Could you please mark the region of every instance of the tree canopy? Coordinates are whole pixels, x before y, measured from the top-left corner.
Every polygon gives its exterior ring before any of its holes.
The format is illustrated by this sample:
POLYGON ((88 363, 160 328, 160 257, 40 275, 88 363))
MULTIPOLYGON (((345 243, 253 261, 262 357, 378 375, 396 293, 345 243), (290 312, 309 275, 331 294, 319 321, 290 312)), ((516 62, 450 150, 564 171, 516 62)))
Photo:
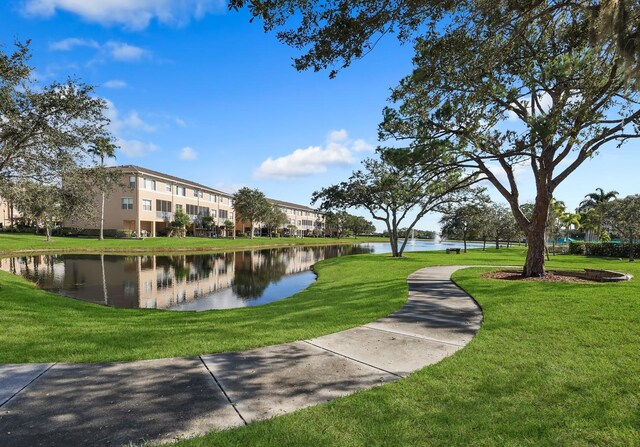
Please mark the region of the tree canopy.
POLYGON ((12 53, 0 52, 0 178, 13 181, 29 179, 46 183, 59 177, 60 172, 77 167, 78 162, 86 155, 88 145, 100 137, 108 138, 106 127, 108 120, 104 115, 107 102, 92 95, 93 87, 70 79, 62 83, 56 82, 42 86, 33 79, 33 69, 29 65, 29 43, 17 42, 12 53))
POLYGON ((342 210, 352 207, 366 209, 374 219, 384 223, 388 231, 393 256, 401 256, 407 243, 410 231, 420 219, 430 212, 443 210, 447 204, 463 201, 470 192, 468 188, 478 180, 477 176, 465 174, 462 170, 455 167, 445 170, 448 158, 445 148, 441 143, 410 150, 380 150, 380 160, 371 158, 363 161, 363 169, 354 172, 347 181, 321 189, 313 194, 312 203, 321 202, 320 208, 324 210, 342 210), (399 230, 406 221, 408 231, 399 245, 399 230))
POLYGON ((527 237, 529 249, 523 272, 527 276, 544 276, 544 236, 550 202, 557 187, 585 161, 610 141, 619 144, 638 136, 639 107, 637 85, 628 68, 637 66, 639 2, 623 0, 500 0, 426 1, 400 0, 380 2, 340 0, 322 3, 293 0, 232 0, 229 7, 237 9, 249 3, 252 16, 262 19, 266 30, 279 29, 278 38, 303 52, 295 61, 296 68, 319 70, 332 67, 331 75, 372 50, 383 35, 395 33, 401 41, 415 43, 414 70, 392 93, 393 108, 386 108, 380 131, 382 138, 405 142, 408 147, 420 147, 443 139, 449 142, 460 166, 480 171, 506 199, 518 224, 527 237), (515 172, 529 166, 535 180, 536 196, 531 216, 523 214, 520 207, 520 188, 515 172))
POLYGON ((250 222, 251 226, 251 233, 250 237, 254 238, 254 226, 256 222, 264 221, 271 209, 271 205, 264 194, 259 189, 251 189, 247 187, 242 187, 233 196, 233 202, 237 220, 243 222, 250 222))
POLYGON ((605 223, 610 228, 618 233, 622 238, 627 240, 629 245, 629 261, 634 261, 634 251, 635 253, 634 241, 640 237, 640 195, 631 195, 621 199, 617 199, 610 202, 607 202, 601 205, 605 223))

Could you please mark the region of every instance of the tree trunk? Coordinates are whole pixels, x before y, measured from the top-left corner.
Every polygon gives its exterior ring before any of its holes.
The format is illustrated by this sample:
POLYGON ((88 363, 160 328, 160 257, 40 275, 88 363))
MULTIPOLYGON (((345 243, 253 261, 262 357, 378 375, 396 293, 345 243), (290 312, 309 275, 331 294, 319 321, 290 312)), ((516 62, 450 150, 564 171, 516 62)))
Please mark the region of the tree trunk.
POLYGON ((104 260, 104 254, 100 255, 101 262, 102 280, 103 290, 104 304, 108 306, 108 293, 106 281, 105 267, 104 260))
POLYGON ((526 259, 523 271, 523 276, 528 277, 540 277, 545 275, 545 246, 546 246, 544 225, 540 228, 533 228, 526 232, 528 247, 526 259))
POLYGON ((387 221, 385 221, 387 228, 388 231, 391 248, 392 253, 392 257, 399 257, 398 254, 398 249, 397 244, 398 238, 397 229, 393 228, 391 224, 387 221))
POLYGON ((633 232, 630 232, 629 237, 629 242, 630 246, 629 251, 629 262, 633 262, 635 261, 634 256, 634 250, 635 248, 634 243, 633 232))
POLYGON ((496 250, 499 250, 500 246, 499 245, 499 236, 496 232, 496 236, 495 245, 496 250))
POLYGON ((99 240, 103 240, 104 238, 104 219, 105 199, 105 194, 106 193, 102 192, 101 203, 101 212, 100 229, 99 240))
POLYGON ((464 230, 463 232, 463 237, 464 253, 467 253, 467 234, 464 230))

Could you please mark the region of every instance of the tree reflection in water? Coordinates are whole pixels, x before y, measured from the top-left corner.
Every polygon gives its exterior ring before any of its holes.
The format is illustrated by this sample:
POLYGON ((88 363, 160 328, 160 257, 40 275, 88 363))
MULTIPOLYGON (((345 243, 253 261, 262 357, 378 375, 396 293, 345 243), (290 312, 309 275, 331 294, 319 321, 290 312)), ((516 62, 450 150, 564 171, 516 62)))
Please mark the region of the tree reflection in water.
POLYGON ((83 255, 47 255, 0 259, 0 269, 21 275, 48 291, 98 304, 127 308, 172 308, 180 310, 199 310, 257 305, 283 298, 309 285, 313 280, 313 275, 301 277, 302 273, 310 270, 312 265, 321 260, 333 257, 373 252, 373 248, 354 245, 279 248, 237 252, 207 254, 158 256, 83 255))

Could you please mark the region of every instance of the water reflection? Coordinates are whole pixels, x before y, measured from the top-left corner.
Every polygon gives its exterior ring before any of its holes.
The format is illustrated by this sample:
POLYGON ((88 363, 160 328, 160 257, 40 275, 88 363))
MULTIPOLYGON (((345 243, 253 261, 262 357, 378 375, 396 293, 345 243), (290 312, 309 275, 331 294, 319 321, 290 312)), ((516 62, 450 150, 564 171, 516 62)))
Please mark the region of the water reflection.
POLYGON ((373 252, 373 248, 347 245, 322 247, 297 247, 210 254, 158 256, 82 255, 47 255, 0 259, 0 269, 26 277, 43 289, 89 302, 121 308, 149 308, 183 310, 201 310, 240 307, 263 304, 289 296, 309 286, 315 280, 315 275, 309 271, 312 265, 321 260, 338 256, 373 252))

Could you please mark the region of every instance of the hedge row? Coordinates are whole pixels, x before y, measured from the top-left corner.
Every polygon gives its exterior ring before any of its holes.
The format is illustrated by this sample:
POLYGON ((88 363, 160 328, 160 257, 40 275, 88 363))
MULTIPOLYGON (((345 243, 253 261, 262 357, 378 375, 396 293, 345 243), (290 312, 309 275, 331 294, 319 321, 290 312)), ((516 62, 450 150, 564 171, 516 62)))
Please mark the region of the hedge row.
MULTIPOLYGON (((67 227, 63 227, 56 230, 54 234, 61 236, 70 236, 93 237, 98 237, 100 230, 87 228, 88 229, 82 229, 67 227)), ((126 229, 104 229, 104 238, 132 238, 132 230, 126 229)))
MULTIPOLYGON (((630 249, 629 244, 625 243, 600 243, 570 242, 569 247, 569 253, 582 255, 604 257, 614 257, 619 258, 628 257, 630 249)), ((633 244, 634 252, 634 257, 640 257, 640 244, 633 244)))

